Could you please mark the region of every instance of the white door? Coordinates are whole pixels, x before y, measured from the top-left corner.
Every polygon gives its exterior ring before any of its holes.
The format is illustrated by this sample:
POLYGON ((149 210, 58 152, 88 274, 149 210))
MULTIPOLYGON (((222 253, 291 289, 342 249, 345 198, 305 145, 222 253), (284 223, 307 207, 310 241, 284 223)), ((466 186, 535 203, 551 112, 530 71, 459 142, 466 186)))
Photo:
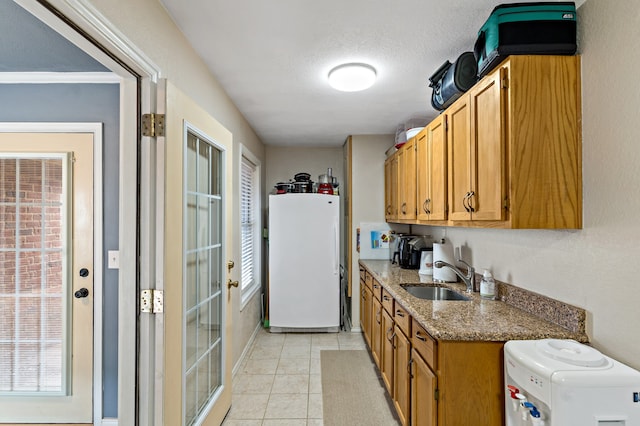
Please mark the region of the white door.
POLYGON ((219 426, 231 405, 231 344, 229 340, 231 323, 230 291, 227 285, 234 270, 227 270, 228 254, 232 253, 231 234, 234 219, 231 213, 232 140, 231 133, 172 85, 167 83, 166 91, 165 188, 164 235, 164 382, 157 388, 162 388, 163 424, 167 426, 201 424, 219 426))
POLYGON ((93 423, 93 326, 94 242, 93 133, 0 133, 0 325, 0 422, 23 423, 93 423))

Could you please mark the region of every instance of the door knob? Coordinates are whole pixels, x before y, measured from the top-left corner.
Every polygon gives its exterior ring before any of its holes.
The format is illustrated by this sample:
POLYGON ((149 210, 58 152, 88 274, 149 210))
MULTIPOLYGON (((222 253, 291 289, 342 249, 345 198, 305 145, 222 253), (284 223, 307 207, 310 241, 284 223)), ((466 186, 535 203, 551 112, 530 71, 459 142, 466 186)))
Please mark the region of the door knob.
POLYGON ((235 287, 237 288, 239 284, 239 282, 237 281, 232 281, 230 278, 227 283, 228 288, 235 287))
POLYGON ((89 290, 86 288, 81 288, 74 293, 74 297, 77 298, 86 298, 89 294, 89 290))

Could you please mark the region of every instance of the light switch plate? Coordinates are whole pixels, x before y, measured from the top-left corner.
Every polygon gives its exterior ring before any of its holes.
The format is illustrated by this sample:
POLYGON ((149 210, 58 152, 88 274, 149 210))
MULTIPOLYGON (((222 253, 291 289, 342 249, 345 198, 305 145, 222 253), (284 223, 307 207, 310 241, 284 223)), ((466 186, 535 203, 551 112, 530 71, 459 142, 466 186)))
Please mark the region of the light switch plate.
POLYGON ((111 269, 119 269, 119 251, 117 250, 109 250, 108 253, 108 268, 111 269))

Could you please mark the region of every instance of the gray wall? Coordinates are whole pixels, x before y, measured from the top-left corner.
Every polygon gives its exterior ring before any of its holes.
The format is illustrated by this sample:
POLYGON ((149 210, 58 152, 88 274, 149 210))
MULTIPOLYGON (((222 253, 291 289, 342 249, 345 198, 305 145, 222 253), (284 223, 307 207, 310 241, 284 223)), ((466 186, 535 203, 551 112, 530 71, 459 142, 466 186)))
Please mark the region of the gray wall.
POLYGON ((104 319, 103 332, 103 409, 104 417, 117 417, 118 325, 118 271, 107 269, 107 250, 114 250, 118 248, 119 144, 118 140, 119 128, 119 85, 106 85, 72 84, 62 85, 52 84, 46 85, 36 84, 14 85, 0 84, 0 122, 102 122, 104 131, 103 138, 103 187, 104 223, 103 262, 105 266, 103 277, 103 315, 104 319))

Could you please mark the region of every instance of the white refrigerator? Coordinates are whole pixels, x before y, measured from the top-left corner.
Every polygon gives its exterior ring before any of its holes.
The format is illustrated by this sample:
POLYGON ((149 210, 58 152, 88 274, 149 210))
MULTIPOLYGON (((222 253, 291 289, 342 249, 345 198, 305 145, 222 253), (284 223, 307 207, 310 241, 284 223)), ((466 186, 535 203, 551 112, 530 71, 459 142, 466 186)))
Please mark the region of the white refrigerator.
POLYGON ((285 332, 289 331, 310 332, 316 331, 337 332, 340 326, 340 221, 339 196, 313 193, 289 193, 269 196, 269 281, 268 306, 269 324, 271 332, 285 332))

